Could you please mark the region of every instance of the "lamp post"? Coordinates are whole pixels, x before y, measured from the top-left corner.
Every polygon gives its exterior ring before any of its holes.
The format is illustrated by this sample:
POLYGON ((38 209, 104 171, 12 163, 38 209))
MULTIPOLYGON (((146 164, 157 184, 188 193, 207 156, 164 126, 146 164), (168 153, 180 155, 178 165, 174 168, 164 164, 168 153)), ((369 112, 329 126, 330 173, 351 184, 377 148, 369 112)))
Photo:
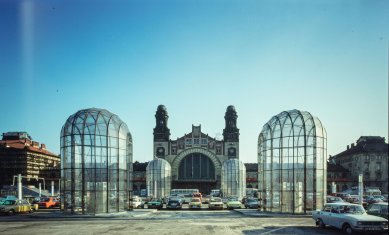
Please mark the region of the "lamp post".
POLYGON ((359 203, 361 205, 363 205, 363 174, 359 174, 358 181, 358 187, 359 203))

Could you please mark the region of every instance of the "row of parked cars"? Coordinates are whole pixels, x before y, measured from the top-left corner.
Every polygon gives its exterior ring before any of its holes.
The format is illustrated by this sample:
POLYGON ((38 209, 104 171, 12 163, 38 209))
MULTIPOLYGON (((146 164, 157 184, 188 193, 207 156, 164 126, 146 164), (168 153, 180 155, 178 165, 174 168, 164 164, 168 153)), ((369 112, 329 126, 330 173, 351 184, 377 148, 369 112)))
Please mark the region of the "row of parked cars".
POLYGON ((25 197, 22 199, 18 199, 17 197, 13 196, 3 196, 5 197, 0 197, 0 213, 2 214, 13 215, 17 213, 31 213, 38 210, 39 208, 44 209, 59 207, 60 202, 58 198, 56 197, 44 197, 40 198, 30 197, 25 197))
POLYGON ((205 201, 203 197, 193 197, 188 200, 188 198, 178 195, 174 195, 169 197, 164 200, 163 199, 153 198, 143 201, 144 200, 136 195, 132 200, 132 208, 144 208, 147 204, 147 208, 156 209, 162 209, 165 203, 167 209, 182 209, 183 205, 188 202, 189 209, 202 209, 204 204, 208 204, 208 208, 211 210, 223 209, 225 207, 228 209, 234 209, 247 208, 258 209, 258 198, 246 198, 241 202, 237 196, 231 196, 227 198, 213 197, 205 197, 205 201))
MULTIPOLYGON (((343 201, 353 203, 359 204, 359 200, 360 200, 358 195, 352 195, 345 193, 335 193, 335 194, 327 196, 327 200, 333 198, 333 200, 337 200, 337 198, 339 198, 343 201)), ((362 200, 363 206, 366 208, 369 204, 381 202, 388 202, 388 195, 365 195, 362 200)))

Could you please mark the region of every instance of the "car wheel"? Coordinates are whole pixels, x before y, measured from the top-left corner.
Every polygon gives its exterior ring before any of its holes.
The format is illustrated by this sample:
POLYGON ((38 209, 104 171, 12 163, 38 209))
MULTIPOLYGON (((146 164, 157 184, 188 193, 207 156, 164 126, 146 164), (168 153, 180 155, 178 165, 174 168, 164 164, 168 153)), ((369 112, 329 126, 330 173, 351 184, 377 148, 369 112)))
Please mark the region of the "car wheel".
POLYGON ((325 226, 326 226, 322 220, 323 219, 319 219, 316 221, 316 225, 321 228, 325 228, 325 226))
POLYGON ((347 234, 352 234, 353 232, 353 231, 350 225, 348 224, 344 224, 346 225, 343 225, 342 231, 347 234))
POLYGON ((12 216, 13 214, 14 216, 15 212, 12 208, 9 212, 8 210, 8 215, 12 216))

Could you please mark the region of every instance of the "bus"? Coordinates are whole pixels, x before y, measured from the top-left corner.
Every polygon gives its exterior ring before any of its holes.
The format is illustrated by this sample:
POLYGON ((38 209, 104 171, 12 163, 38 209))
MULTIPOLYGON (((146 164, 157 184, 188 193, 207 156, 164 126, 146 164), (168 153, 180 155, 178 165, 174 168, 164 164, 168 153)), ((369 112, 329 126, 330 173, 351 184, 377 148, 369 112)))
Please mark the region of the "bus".
POLYGON ((171 189, 170 197, 171 196, 184 196, 184 203, 189 203, 194 194, 198 194, 199 192, 199 190, 197 189, 171 189))

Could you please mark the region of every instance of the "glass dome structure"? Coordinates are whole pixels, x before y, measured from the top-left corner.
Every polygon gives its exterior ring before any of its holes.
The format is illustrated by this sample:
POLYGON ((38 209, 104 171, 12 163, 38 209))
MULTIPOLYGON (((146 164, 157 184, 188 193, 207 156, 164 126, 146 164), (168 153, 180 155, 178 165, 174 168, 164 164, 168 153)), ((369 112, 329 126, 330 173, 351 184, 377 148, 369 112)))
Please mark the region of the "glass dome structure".
POLYGON ((246 170, 245 166, 242 162, 237 159, 230 159, 223 162, 221 176, 221 189, 224 197, 233 196, 238 196, 241 200, 246 194, 246 170))
POLYGON ((157 158, 151 161, 150 161, 146 168, 146 181, 148 197, 152 195, 155 198, 162 198, 166 196, 170 195, 171 185, 171 167, 169 163, 163 159, 157 158))
POLYGON ((258 139, 258 174, 259 192, 264 208, 269 211, 291 213, 306 213, 313 210, 321 209, 325 202, 326 188, 326 172, 327 140, 326 131, 321 122, 318 118, 305 111, 293 110, 285 111, 271 118, 269 122, 264 125, 258 139))
POLYGON ((61 207, 64 212, 87 214, 107 213, 123 211, 128 208, 128 203, 129 193, 132 188, 131 182, 132 168, 132 137, 125 123, 117 116, 104 109, 91 108, 78 111, 67 119, 61 130, 61 207))

